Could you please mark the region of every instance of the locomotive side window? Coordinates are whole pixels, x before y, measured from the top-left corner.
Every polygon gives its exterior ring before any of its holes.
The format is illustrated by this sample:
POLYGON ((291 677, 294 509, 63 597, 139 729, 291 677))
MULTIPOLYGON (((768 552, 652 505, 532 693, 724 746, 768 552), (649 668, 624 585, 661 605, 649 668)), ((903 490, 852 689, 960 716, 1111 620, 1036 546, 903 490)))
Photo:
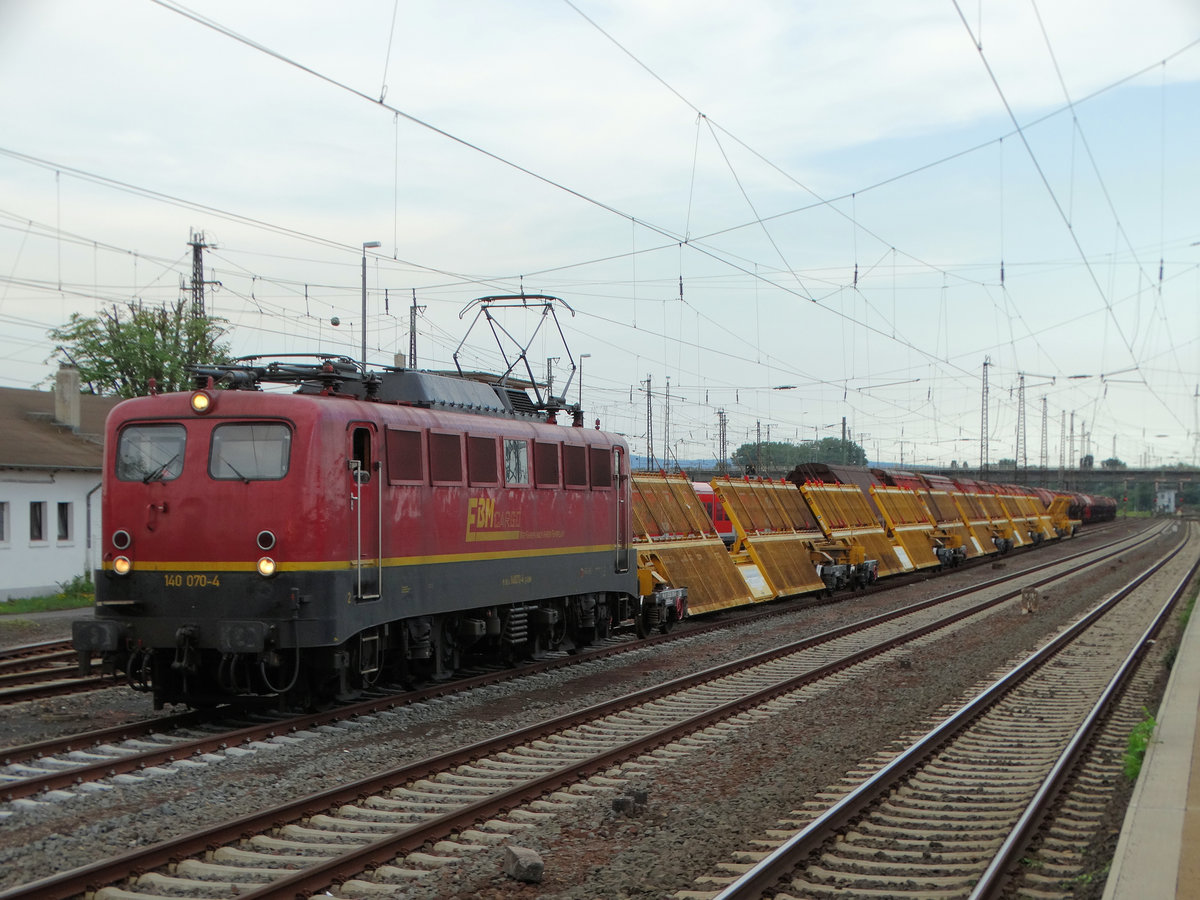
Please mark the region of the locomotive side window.
POLYGON ((563 456, 565 483, 567 487, 588 487, 586 447, 581 445, 563 444, 563 456))
POLYGON ((470 484, 475 485, 494 485, 498 483, 498 471, 496 441, 490 437, 468 437, 468 469, 470 484))
POLYGON ((429 439, 430 473, 434 483, 451 484, 461 484, 463 480, 461 434, 442 434, 430 432, 429 439))
POLYGON ((220 424, 213 429, 208 472, 212 478, 220 480, 277 480, 285 477, 289 465, 291 432, 287 425, 276 423, 220 424))
POLYGON ((536 485, 540 487, 558 487, 560 483, 558 443, 534 442, 534 473, 536 485))
POLYGON ((591 486, 595 489, 609 489, 613 488, 612 475, 612 458, 608 447, 590 447, 591 486))
POLYGON ((116 477, 121 481, 142 481, 148 483, 154 480, 169 481, 179 477, 182 471, 186 441, 186 431, 183 425, 170 424, 166 425, 132 425, 123 429, 118 440, 115 468, 116 477))
POLYGON ((390 482, 423 483, 425 478, 422 433, 418 431, 411 431, 388 427, 386 434, 388 477, 390 482))
POLYGON ((524 440, 504 439, 504 448, 505 482, 508 485, 529 485, 528 443, 524 440))

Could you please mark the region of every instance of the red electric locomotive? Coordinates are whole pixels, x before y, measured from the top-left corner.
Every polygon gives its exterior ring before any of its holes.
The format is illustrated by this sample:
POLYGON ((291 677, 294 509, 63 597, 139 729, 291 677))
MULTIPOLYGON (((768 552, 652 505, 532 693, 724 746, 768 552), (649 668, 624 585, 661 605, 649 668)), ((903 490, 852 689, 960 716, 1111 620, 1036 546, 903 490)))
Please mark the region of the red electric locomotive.
POLYGON ((641 622, 647 603, 673 607, 653 610, 652 622, 682 615, 682 596, 639 597, 632 538, 628 448, 620 437, 597 430, 560 426, 520 388, 411 370, 364 374, 351 360, 326 358, 316 364, 286 362, 201 368, 195 392, 143 397, 120 403, 108 420, 105 447, 102 568, 97 574, 96 617, 74 623, 74 642, 82 657, 96 650, 154 696, 155 705, 186 701, 194 706, 265 695, 301 705, 385 680, 446 677, 468 652, 520 655, 587 644, 622 623, 641 622), (272 381, 296 385, 294 393, 262 390, 272 381))

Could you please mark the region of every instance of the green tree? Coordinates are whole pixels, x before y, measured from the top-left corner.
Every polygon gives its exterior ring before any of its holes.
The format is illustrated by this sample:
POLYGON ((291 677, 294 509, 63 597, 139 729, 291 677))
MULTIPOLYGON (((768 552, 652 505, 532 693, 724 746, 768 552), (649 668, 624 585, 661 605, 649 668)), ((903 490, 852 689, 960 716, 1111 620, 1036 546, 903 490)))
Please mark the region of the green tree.
POLYGON ((731 456, 735 466, 746 472, 753 470, 756 474, 764 476, 784 475, 800 463, 818 462, 829 464, 867 465, 866 451, 854 441, 843 441, 839 438, 828 437, 819 441, 796 444, 781 442, 746 443, 740 446, 731 456))
POLYGON ((1127 464, 1118 458, 1114 457, 1111 457, 1101 462, 1101 467, 1105 469, 1122 469, 1127 468, 1127 464))
POLYGON ((149 393, 150 378, 155 380, 157 390, 165 392, 186 389, 191 382, 186 367, 198 363, 221 364, 229 361, 229 347, 220 340, 228 332, 222 319, 191 316, 189 299, 181 299, 175 303, 156 307, 132 300, 123 310, 115 304, 92 318, 73 313, 65 327, 50 330, 49 337, 56 345, 51 360, 68 361, 79 370, 81 380, 91 393, 129 398, 149 393))

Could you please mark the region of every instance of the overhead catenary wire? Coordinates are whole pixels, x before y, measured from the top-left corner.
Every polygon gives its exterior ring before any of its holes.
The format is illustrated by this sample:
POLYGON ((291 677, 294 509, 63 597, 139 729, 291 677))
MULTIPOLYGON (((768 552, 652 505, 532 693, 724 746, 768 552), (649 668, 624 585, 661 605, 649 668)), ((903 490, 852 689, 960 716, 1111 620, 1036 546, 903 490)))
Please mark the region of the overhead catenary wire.
MULTIPOLYGON (((253 295, 261 301, 263 297, 262 280, 272 280, 279 284, 285 283, 286 279, 277 279, 272 277, 269 272, 264 274, 260 271, 256 272, 251 270, 261 269, 252 262, 248 265, 250 271, 248 277, 253 278, 256 274, 260 281, 258 288, 253 295)), ((753 271, 752 277, 760 273, 765 276, 771 278, 775 278, 771 271, 774 266, 763 266, 761 260, 748 260, 748 265, 753 271)), ((851 308, 849 309, 843 309, 843 314, 856 318, 866 319, 872 321, 872 324, 876 324, 875 315, 875 311, 865 311, 860 317, 855 309, 851 308)), ((396 271, 390 267, 386 270, 389 275, 380 279, 379 284, 381 290, 387 289, 383 286, 386 284, 395 285, 394 275, 396 271)), ((953 278, 964 274, 966 270, 960 267, 952 267, 949 269, 939 269, 936 271, 953 271, 953 278)), ((934 347, 934 356, 938 357, 952 353, 948 346, 943 348, 934 347)), ((852 352, 857 352, 862 345, 862 341, 851 341, 850 348, 852 352)), ((1020 305, 1014 304, 1009 312, 1019 315, 1021 311, 1020 305)), ((468 275, 463 280, 462 284, 468 284, 478 276, 468 275)), ((695 342, 699 347, 703 342, 703 337, 698 333, 695 342)), ((855 222, 855 233, 857 236, 857 211, 854 211, 852 217, 855 222)), ((691 299, 693 282, 689 274, 689 297, 691 299)), ((868 310, 870 303, 866 298, 862 306, 864 310, 868 310)), ((1139 340, 1136 346, 1141 352, 1142 344, 1142 338, 1139 334, 1139 340)), ((688 239, 691 228, 687 227, 684 231, 684 237, 688 239)), ((894 262, 897 261, 897 255, 902 255, 904 251, 899 251, 899 254, 893 254, 891 258, 894 262)), ((763 286, 764 288, 769 287, 760 281, 755 280, 753 284, 763 286)), ((641 281, 643 288, 651 283, 648 281, 641 281)), ((676 242, 671 242, 671 245, 679 249, 680 245, 676 242)), ((843 277, 841 280, 848 283, 851 279, 849 277, 843 277)), ((1114 299, 1114 307, 1116 304, 1116 294, 1109 293, 1114 299)), ((451 279, 447 278, 442 282, 446 284, 451 283, 451 279)), ((682 253, 680 253, 680 267, 682 270, 682 253)), ((835 284, 830 286, 836 291, 839 290, 835 284)), ((631 227, 636 231, 636 224, 631 223, 631 227)), ((896 318, 893 314, 891 321, 893 324, 896 318)), ((337 284, 330 286, 335 289, 339 287, 337 284)), ((689 215, 689 220, 686 224, 690 226, 691 220, 689 215)), ((767 290, 763 293, 771 294, 771 290, 767 290)), ((890 330, 890 323, 884 330, 890 330)), ((340 285, 341 289, 345 289, 345 285, 340 285)), ((756 227, 761 228, 761 225, 756 223, 756 227)), ((337 282, 336 276, 331 281, 337 282)), ((697 307, 697 309, 702 308, 708 309, 708 307, 697 307)), ((772 363, 772 360, 768 359, 768 364, 772 363)), ((300 280, 307 281, 312 279, 302 279, 300 280)), ((636 278, 634 284, 639 283, 636 278)), ((1008 274, 1012 275, 1011 268, 1008 274)), ((832 292, 829 296, 835 296, 832 292)), ((699 316, 697 313, 697 319, 699 322, 699 316)), ((747 257, 753 254, 746 254, 747 257)), ((635 250, 640 249, 635 246, 635 250)), ((839 292, 837 296, 842 296, 839 292)), ((847 321, 844 317, 842 321, 847 321)), ((671 336, 673 341, 675 336, 671 336)), ((656 243, 652 241, 648 243, 656 243)))

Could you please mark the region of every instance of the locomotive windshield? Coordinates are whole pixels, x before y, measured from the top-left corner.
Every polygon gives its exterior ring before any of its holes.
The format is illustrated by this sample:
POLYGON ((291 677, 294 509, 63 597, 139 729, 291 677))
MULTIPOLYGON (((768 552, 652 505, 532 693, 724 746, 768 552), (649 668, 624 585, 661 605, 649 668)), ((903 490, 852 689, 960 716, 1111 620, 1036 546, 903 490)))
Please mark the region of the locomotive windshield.
POLYGON ((223 480, 275 480, 283 478, 288 472, 291 431, 286 425, 275 423, 240 423, 220 425, 213 429, 209 470, 211 478, 223 480))
POLYGON ((171 424, 167 425, 132 425, 122 430, 118 444, 116 463, 116 477, 122 481, 142 481, 148 483, 153 480, 169 481, 179 477, 182 471, 186 438, 186 430, 182 425, 171 424))

